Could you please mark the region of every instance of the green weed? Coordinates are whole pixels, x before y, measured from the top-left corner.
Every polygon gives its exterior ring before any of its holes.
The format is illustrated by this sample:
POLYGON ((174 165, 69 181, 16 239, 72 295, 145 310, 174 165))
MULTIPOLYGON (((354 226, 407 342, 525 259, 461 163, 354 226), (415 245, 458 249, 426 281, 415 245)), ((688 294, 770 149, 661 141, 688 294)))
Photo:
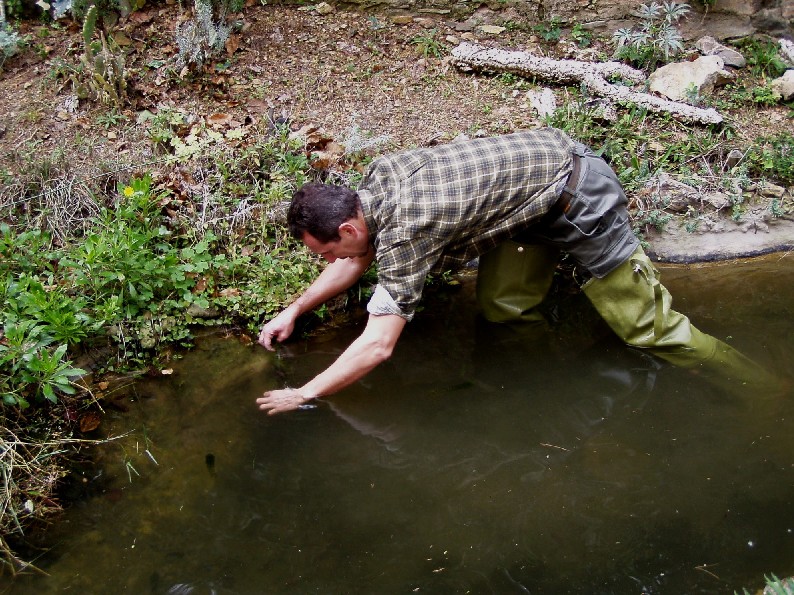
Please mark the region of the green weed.
POLYGON ((15 316, 7 314, 3 326, 3 340, 0 344, 0 387, 3 404, 7 406, 17 406, 23 409, 29 407, 31 399, 41 400, 45 399, 53 403, 57 402, 58 394, 74 394, 76 390, 72 383, 72 378, 85 374, 84 370, 73 367, 66 357, 67 344, 53 345, 55 339, 47 334, 44 326, 37 324, 35 320, 19 320, 15 316))
POLYGON ((784 185, 794 185, 794 135, 787 132, 781 132, 774 136, 757 138, 747 157, 750 173, 759 177, 768 178, 784 185))
POLYGON ((127 116, 114 110, 113 110, 100 114, 96 118, 96 123, 105 128, 108 129, 128 120, 127 116))
POLYGON ((554 16, 550 19, 536 25, 532 28, 534 32, 547 42, 554 43, 558 42, 562 34, 562 22, 559 17, 554 16))
POLYGON ((447 46, 438 39, 438 33, 436 29, 431 29, 427 34, 414 37, 411 41, 412 44, 416 45, 418 52, 426 59, 430 57, 441 58, 447 51, 447 46))
POLYGON ((585 48, 590 46, 592 42, 592 33, 588 30, 580 23, 575 23, 572 28, 571 33, 571 37, 580 48, 585 48))
POLYGON ((752 99, 753 103, 763 106, 770 106, 775 105, 779 102, 781 98, 780 94, 775 91, 768 85, 764 85, 762 86, 757 86, 752 89, 752 99))
POLYGON ((736 44, 746 58, 748 66, 753 75, 760 78, 776 78, 782 75, 788 67, 780 56, 778 43, 773 39, 765 37, 752 37, 741 40, 736 44))
POLYGON ((640 6, 635 15, 640 21, 639 25, 633 29, 621 28, 614 33, 612 40, 615 47, 614 58, 625 60, 642 68, 653 68, 660 62, 667 62, 683 50, 683 38, 675 24, 691 10, 688 4, 665 0, 660 4, 654 1, 640 6))

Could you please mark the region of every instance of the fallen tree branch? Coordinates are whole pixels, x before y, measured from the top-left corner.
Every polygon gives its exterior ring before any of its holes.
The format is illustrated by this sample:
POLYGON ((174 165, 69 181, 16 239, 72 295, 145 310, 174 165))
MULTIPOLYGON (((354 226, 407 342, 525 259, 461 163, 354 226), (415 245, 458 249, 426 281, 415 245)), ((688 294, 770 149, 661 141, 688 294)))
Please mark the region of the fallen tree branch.
POLYGON ((582 84, 590 92, 616 102, 628 102, 658 113, 670 113, 685 121, 707 124, 720 124, 724 119, 714 108, 703 109, 688 104, 664 99, 646 93, 635 91, 629 87, 608 82, 607 78, 617 77, 636 84, 645 81, 645 74, 624 64, 616 62, 592 63, 573 60, 558 60, 540 57, 524 52, 487 48, 475 44, 461 43, 451 51, 452 63, 461 70, 507 72, 526 77, 535 77, 562 84, 582 84))

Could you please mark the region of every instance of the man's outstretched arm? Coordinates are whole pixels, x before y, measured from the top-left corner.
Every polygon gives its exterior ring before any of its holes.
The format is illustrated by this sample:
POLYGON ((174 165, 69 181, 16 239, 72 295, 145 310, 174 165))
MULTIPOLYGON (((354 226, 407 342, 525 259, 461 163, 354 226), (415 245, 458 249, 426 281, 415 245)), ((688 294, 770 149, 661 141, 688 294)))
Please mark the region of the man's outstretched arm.
POLYGON ((257 401, 260 410, 265 411, 270 415, 295 409, 315 398, 332 394, 355 382, 391 356, 394 347, 406 323, 405 319, 396 315, 370 315, 365 330, 339 357, 332 365, 302 387, 295 389, 290 388, 265 392, 257 401))
POLYGON ((295 322, 300 315, 310 311, 349 288, 363 275, 374 259, 374 249, 370 246, 370 251, 366 256, 351 258, 338 259, 328 264, 318 277, 302 295, 274 318, 262 327, 258 340, 259 344, 272 351, 274 340, 281 342, 287 339, 293 331, 295 322))

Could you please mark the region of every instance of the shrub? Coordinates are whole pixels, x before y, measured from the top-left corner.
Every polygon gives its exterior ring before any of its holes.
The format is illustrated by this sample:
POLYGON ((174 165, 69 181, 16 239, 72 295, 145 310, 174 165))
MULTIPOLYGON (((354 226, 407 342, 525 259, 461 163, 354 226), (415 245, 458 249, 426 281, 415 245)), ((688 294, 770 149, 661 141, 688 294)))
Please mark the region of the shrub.
POLYGON ((641 67, 654 67, 660 62, 667 62, 683 50, 683 39, 675 24, 689 12, 690 8, 688 4, 664 0, 661 5, 656 2, 641 5, 635 14, 640 20, 639 27, 632 29, 621 28, 613 34, 613 43, 615 47, 615 58, 627 60, 641 67))
POLYGON ((747 157, 751 173, 760 177, 770 178, 784 185, 794 185, 794 135, 787 132, 781 132, 774 136, 758 138, 749 152, 747 157))
POLYGON ((219 20, 214 19, 212 5, 209 0, 195 0, 195 9, 193 18, 178 25, 175 32, 178 47, 177 66, 181 69, 187 67, 198 71, 203 67, 204 63, 223 49, 231 31, 224 21, 225 13, 225 5, 220 11, 219 20))
POLYGON ((16 54, 19 50, 24 41, 4 20, 0 19, 0 70, 5 60, 16 54))

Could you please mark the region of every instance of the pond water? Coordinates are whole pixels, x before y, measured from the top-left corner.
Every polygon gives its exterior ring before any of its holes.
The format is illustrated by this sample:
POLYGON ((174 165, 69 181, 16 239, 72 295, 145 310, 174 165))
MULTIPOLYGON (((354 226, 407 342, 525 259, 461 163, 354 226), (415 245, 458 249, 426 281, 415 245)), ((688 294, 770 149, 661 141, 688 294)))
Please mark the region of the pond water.
MULTIPOLYGON (((37 562, 49 575, 21 577, 13 586, 13 593, 255 594, 260 593, 729 593, 762 587, 765 575, 794 576, 794 395, 790 387, 776 393, 678 368, 621 345, 580 296, 561 295, 550 309, 552 329, 500 327, 478 321, 469 283, 435 298, 406 330, 393 358, 362 382, 310 409, 270 418, 256 410, 253 400, 266 389, 302 383, 329 364, 359 331, 358 327, 331 330, 314 339, 289 342, 274 355, 234 339, 203 339, 166 380, 141 382, 128 400, 128 413, 110 412, 101 429, 107 435, 127 435, 99 448, 101 467, 85 473, 82 496, 51 532, 52 550, 37 562)), ((734 346, 783 379, 794 375, 794 254, 698 267, 665 267, 663 277, 679 308, 703 330, 734 346)))

